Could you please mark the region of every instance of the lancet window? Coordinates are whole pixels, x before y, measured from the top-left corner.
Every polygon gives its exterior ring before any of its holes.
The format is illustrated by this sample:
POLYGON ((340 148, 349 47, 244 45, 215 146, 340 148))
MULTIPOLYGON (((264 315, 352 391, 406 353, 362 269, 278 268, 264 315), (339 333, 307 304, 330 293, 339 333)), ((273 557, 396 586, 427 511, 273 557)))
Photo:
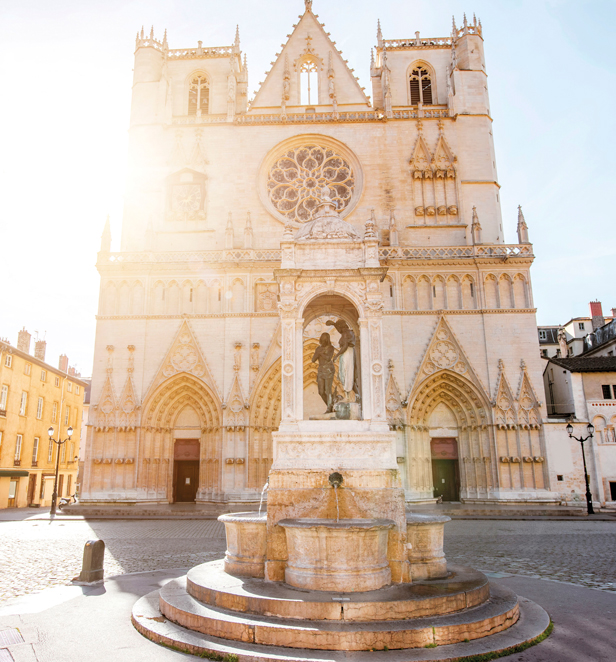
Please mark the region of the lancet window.
POLYGON ((300 68, 301 90, 301 105, 307 105, 309 106, 318 102, 318 67, 316 61, 309 59, 303 62, 300 68))
POLYGON ((202 74, 198 74, 192 78, 189 87, 189 92, 188 115, 194 115, 198 116, 209 113, 209 83, 206 77, 202 74))
POLYGON ((417 67, 411 71, 410 78, 410 87, 411 105, 416 105, 420 103, 427 105, 433 105, 432 84, 431 77, 429 71, 423 67, 417 67))

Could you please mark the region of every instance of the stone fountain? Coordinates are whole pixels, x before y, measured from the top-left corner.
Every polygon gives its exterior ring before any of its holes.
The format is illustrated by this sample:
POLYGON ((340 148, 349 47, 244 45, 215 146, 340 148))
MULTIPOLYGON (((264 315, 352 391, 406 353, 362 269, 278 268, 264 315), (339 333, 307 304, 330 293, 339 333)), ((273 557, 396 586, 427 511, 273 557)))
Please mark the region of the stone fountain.
POLYGON ((386 360, 382 335, 383 305, 380 284, 388 269, 379 265, 375 227, 369 220, 363 239, 337 213, 326 190, 314 218, 295 235, 288 227, 282 242, 282 266, 275 274, 280 286, 282 393, 280 429, 274 434, 273 462, 268 481, 267 513, 236 513, 219 517, 226 527, 227 551, 224 560, 205 563, 135 603, 132 620, 138 631, 159 644, 221 660, 364 660, 362 651, 387 650, 390 660, 445 660, 501 650, 535 639, 549 627, 549 616, 538 606, 487 580, 486 576, 468 567, 448 566, 443 552, 444 516, 407 515, 396 455, 396 438, 386 421, 384 377, 386 360), (303 328, 326 310, 338 313, 339 347, 334 349, 325 338, 312 359, 319 362, 319 392, 328 411, 312 420, 303 420, 303 328), (333 370, 341 387, 335 398, 333 370))

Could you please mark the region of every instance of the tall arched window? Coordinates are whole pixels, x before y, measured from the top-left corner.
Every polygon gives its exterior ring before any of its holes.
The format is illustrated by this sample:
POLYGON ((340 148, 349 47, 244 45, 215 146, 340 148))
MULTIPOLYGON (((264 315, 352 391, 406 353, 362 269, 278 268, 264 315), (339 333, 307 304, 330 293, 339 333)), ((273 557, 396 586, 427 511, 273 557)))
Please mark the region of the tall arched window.
POLYGON ((300 69, 301 85, 301 105, 310 105, 318 103, 318 67, 316 61, 310 59, 303 62, 300 69))
POLYGON ((203 74, 198 74, 192 78, 189 87, 189 93, 188 114, 200 116, 200 115, 209 113, 209 84, 207 79, 203 74))
POLYGON ((410 80, 411 105, 416 105, 419 103, 426 105, 433 105, 432 88, 432 83, 429 71, 423 67, 417 67, 411 71, 410 80))

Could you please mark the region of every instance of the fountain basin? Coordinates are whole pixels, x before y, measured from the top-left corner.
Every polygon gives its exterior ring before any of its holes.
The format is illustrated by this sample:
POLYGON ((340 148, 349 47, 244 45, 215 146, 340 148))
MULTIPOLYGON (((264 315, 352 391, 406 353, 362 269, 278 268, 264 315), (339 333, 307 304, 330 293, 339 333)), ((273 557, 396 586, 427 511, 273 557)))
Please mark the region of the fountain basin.
POLYGON ((266 547, 266 535, 267 513, 259 514, 255 512, 239 513, 227 514, 219 516, 218 520, 224 523, 225 527, 227 546, 224 562, 225 572, 234 576, 264 578, 266 547))
POLYGON ((395 525, 394 521, 387 519, 319 519, 301 518, 297 519, 283 519, 277 523, 285 529, 288 554, 288 562, 285 571, 285 582, 291 586, 304 589, 341 592, 357 592, 375 590, 391 583, 391 572, 387 556, 388 533, 395 525))
POLYGON ((407 541, 409 545, 409 551, 408 558, 411 565, 411 577, 413 581, 446 577, 448 573, 445 555, 443 550, 444 532, 444 524, 452 519, 446 516, 415 514, 407 515, 407 541))

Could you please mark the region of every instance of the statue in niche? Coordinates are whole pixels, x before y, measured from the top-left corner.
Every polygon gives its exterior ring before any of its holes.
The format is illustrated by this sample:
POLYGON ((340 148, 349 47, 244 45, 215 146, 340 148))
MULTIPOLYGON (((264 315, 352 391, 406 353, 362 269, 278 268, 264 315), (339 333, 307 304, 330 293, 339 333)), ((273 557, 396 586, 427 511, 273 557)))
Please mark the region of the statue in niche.
POLYGON ((356 337, 353 331, 344 320, 339 319, 334 322, 329 319, 326 323, 327 326, 334 326, 341 336, 339 343, 339 348, 332 360, 339 359, 338 373, 345 395, 344 402, 351 403, 356 402, 359 396, 356 345, 356 337))
POLYGON ((332 413, 334 409, 333 384, 335 373, 335 367, 333 360, 335 349, 331 342, 330 336, 327 332, 320 335, 319 345, 312 356, 312 362, 319 364, 317 376, 317 382, 319 394, 327 406, 326 413, 332 413))

